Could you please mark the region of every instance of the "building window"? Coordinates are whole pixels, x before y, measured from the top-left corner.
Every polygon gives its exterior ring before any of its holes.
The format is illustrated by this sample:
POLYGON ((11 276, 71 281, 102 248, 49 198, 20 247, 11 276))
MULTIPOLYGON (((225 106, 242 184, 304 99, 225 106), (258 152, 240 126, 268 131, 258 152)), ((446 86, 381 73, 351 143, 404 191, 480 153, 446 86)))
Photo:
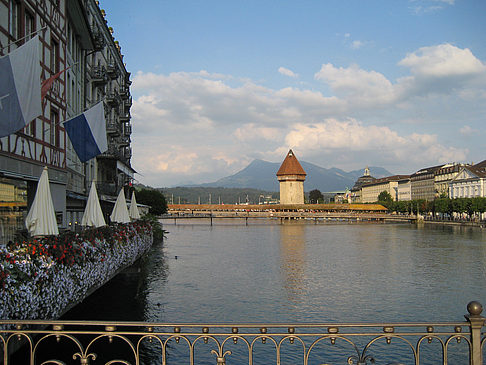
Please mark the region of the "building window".
POLYGON ((59 115, 58 111, 54 110, 51 110, 51 114, 50 135, 50 141, 49 141, 51 145, 58 147, 60 146, 60 141, 59 120, 59 115))
POLYGON ((16 39, 20 38, 20 3, 15 0, 10 0, 9 5, 10 9, 9 14, 10 14, 9 21, 9 33, 16 39))
POLYGON ((56 40, 51 40, 51 69, 54 74, 59 72, 59 44, 56 40))
POLYGON ((29 40, 34 36, 35 28, 35 19, 33 15, 27 11, 25 11, 25 41, 29 40))
POLYGON ((33 121, 27 124, 24 130, 26 135, 31 135, 29 136, 35 137, 35 133, 36 125, 35 118, 33 121))

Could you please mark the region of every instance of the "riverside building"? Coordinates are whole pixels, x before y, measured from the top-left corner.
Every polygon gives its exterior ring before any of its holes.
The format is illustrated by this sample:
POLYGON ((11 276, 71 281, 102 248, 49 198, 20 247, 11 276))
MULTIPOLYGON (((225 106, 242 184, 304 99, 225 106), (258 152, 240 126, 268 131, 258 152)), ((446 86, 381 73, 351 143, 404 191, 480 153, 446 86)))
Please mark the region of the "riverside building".
POLYGON ((471 165, 463 166, 457 175, 449 184, 449 198, 463 198, 486 197, 486 160, 485 160, 475 165, 471 165))
POLYGON ((35 193, 38 179, 44 166, 48 166, 51 189, 58 225, 65 228, 76 225, 81 220, 91 181, 96 180, 102 205, 108 210, 120 188, 127 184, 133 176, 134 171, 131 166, 130 133, 130 74, 124 65, 120 47, 113 37, 113 30, 107 26, 104 12, 95 0, 29 0, 0 0, 0 56, 6 55, 36 35, 40 38, 41 82, 57 75, 42 101, 42 113, 20 131, 0 139, 0 241, 5 242, 13 238, 18 231, 25 228, 24 220, 35 193), (88 109, 100 100, 104 101, 107 130, 108 151, 84 163, 80 162, 69 141, 62 122, 88 109))
POLYGON ((436 197, 448 196, 449 190, 449 185, 457 176, 463 167, 468 165, 462 164, 454 163, 450 163, 443 166, 436 171, 434 178, 434 185, 435 189, 436 197))
POLYGON ((411 184, 411 200, 417 200, 422 199, 428 201, 432 201, 436 198, 435 177, 435 173, 439 170, 446 165, 439 165, 437 166, 429 167, 421 169, 416 172, 410 176, 411 184))
POLYGON ((350 196, 352 204, 353 203, 362 203, 362 186, 365 184, 371 183, 377 179, 372 176, 371 177, 370 171, 368 167, 367 166, 364 170, 364 174, 360 177, 357 180, 351 190, 350 196))
POLYGON ((407 175, 398 181, 397 192, 399 202, 400 201, 410 201, 411 199, 411 181, 409 176, 407 175))
POLYGON ((407 176, 404 175, 396 175, 392 176, 376 179, 372 182, 362 186, 362 203, 372 203, 378 201, 378 197, 380 193, 384 191, 388 192, 394 201, 398 201, 398 182, 407 176))

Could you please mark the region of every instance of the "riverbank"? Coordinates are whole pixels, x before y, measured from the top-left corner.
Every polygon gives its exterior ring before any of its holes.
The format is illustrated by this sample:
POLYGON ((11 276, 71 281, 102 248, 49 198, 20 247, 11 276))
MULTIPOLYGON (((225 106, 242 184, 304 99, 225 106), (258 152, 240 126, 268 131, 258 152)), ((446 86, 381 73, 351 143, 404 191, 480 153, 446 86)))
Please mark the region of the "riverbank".
POLYGON ((16 243, 8 249, 0 250, 0 315, 0 319, 53 319, 58 318, 69 309, 81 301, 92 292, 103 285, 121 270, 134 262, 153 245, 153 228, 148 222, 140 221, 122 225, 117 225, 86 230, 79 234, 70 232, 62 236, 37 239, 16 243))
POLYGON ((422 224, 439 225, 447 226, 466 227, 472 227, 477 228, 486 229, 486 222, 482 222, 462 221, 456 221, 434 220, 424 220, 422 221, 418 221, 424 223, 422 224))

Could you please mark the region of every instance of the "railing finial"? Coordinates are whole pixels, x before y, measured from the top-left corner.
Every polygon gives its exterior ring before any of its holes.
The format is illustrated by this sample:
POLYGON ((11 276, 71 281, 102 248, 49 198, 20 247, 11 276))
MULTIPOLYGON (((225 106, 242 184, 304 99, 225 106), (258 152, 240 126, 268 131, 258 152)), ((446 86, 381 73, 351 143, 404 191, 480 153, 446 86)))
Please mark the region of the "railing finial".
POLYGON ((483 310, 482 304, 480 302, 476 301, 472 301, 468 303, 467 308, 468 311, 470 315, 475 317, 480 316, 483 310))
POLYGON ((464 317, 469 321, 470 325, 470 339, 471 343, 470 356, 470 365, 482 365, 482 347, 481 343, 482 337, 482 329, 484 325, 486 318, 482 317, 481 314, 483 309, 481 304, 477 301, 473 301, 467 304, 467 309, 469 314, 464 317))

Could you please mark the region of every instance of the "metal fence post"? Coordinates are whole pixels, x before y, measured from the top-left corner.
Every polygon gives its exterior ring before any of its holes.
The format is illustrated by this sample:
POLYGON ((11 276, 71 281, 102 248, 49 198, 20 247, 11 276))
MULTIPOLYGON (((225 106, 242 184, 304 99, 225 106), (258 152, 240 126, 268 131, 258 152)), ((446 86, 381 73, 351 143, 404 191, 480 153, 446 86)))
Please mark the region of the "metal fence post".
POLYGON ((483 309, 482 304, 476 301, 468 302, 467 309, 469 313, 464 317, 469 321, 470 325, 471 344, 470 355, 470 365, 482 365, 482 355, 481 338, 481 334, 482 328, 485 322, 486 318, 482 317, 481 314, 483 309))

